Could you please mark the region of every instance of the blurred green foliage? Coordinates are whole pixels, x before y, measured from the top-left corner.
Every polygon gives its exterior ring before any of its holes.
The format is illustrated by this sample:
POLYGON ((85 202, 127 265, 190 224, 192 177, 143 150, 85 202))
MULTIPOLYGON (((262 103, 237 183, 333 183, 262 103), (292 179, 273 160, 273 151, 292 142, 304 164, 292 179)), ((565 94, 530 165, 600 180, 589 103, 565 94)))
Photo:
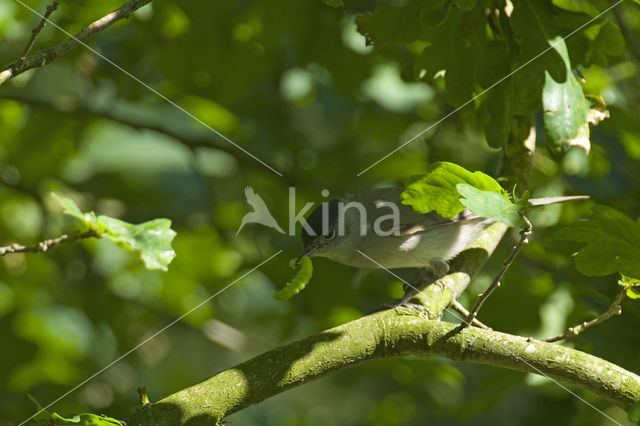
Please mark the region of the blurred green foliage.
MULTIPOLYGON (((541 95, 546 71, 559 83, 567 78, 566 64, 553 49, 442 122, 437 121, 550 46, 548 40, 568 34, 611 5, 607 0, 517 1, 509 19, 504 1, 345 1, 274 2, 238 1, 154 2, 88 41, 93 48, 284 174, 281 178, 86 49, 74 49, 48 66, 28 72, 0 87, 0 244, 34 242, 69 231, 70 222, 55 212, 51 191, 72 195, 82 209, 136 223, 167 216, 177 233, 172 245, 177 255, 166 273, 147 270, 137 256, 100 239, 59 246, 46 253, 8 255, 0 260, 0 331, 4 349, 0 355, 0 424, 15 424, 35 412, 27 391, 46 405, 282 248, 283 252, 57 403, 51 410, 64 415, 89 411, 123 419, 137 406, 136 387, 145 385, 153 401, 280 344, 355 318, 397 295, 399 282, 384 271, 357 270, 322 259, 314 260, 314 276, 306 291, 285 304, 270 297, 292 274, 286 262, 302 248, 299 240, 253 224, 234 236, 247 207, 242 190, 249 185, 261 196, 282 227, 288 218, 288 186, 295 186, 297 209, 309 201, 323 202, 322 188, 336 197, 381 185, 401 184, 407 177, 424 172, 429 162, 449 161, 493 175, 516 116, 534 113, 538 138, 530 185, 533 197, 583 193, 635 220, 640 214, 640 56, 640 9, 630 1, 617 6, 626 30, 611 12, 565 41, 571 64, 585 93, 602 96, 612 116, 591 130, 591 154, 575 148, 560 156, 546 149, 541 95), (433 128, 359 177, 357 173, 435 123, 433 128)), ((333 425, 452 424, 486 425, 536 424, 601 425, 609 420, 549 380, 486 366, 412 357, 371 363, 300 387, 228 417, 236 425, 333 425)), ((480 313, 480 320, 499 330, 538 338, 554 335, 607 309, 617 290, 618 276, 586 277, 579 274, 570 255, 584 244, 554 239, 556 228, 589 216, 590 203, 574 203, 531 212, 535 235, 480 313)), ((567 343, 635 371, 640 370, 639 303, 623 302, 623 313, 567 343)), ((9 64, 20 55, 38 19, 16 1, 0 1, 0 63, 9 64)), ((71 33, 122 4, 122 0, 62 4, 51 18, 71 33)), ((460 301, 468 307, 491 279, 514 242, 509 235, 460 301)), ((624 425, 626 413, 574 388, 580 396, 624 425)), ((36 48, 53 46, 67 36, 47 25, 36 41, 36 48)), ((29 0, 29 5, 43 12, 47 1, 29 0)))

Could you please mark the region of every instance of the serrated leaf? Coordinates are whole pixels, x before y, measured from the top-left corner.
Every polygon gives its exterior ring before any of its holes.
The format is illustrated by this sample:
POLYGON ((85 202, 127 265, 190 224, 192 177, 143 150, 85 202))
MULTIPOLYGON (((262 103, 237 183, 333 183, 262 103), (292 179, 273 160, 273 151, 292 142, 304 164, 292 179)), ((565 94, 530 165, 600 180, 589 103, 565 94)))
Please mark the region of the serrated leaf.
POLYGON ((470 185, 481 190, 486 190, 500 193, 503 189, 493 178, 479 171, 471 172, 456 164, 447 162, 439 162, 431 165, 426 174, 415 179, 407 185, 401 196, 403 204, 410 205, 419 213, 427 213, 435 210, 441 217, 452 218, 466 207, 460 202, 460 196, 456 186, 461 183, 470 185))
POLYGON ((147 269, 159 269, 166 271, 169 264, 176 255, 170 244, 177 233, 171 229, 171 221, 167 219, 156 219, 136 225, 105 215, 96 216, 94 212, 82 212, 73 200, 53 194, 55 198, 63 208, 63 212, 81 221, 83 225, 94 232, 98 238, 104 238, 109 239, 125 249, 138 251, 147 269))
POLYGON ((557 232, 556 236, 560 239, 588 243, 575 254, 576 267, 582 274, 590 276, 601 276, 618 272, 634 279, 640 278, 640 220, 634 221, 622 213, 612 208, 601 205, 597 205, 592 208, 593 216, 584 221, 578 222, 557 232))
POLYGON ((467 184, 458 184, 456 187, 459 193, 463 197, 459 200, 462 204, 474 213, 484 217, 490 218, 514 227, 523 228, 527 225, 520 215, 520 212, 524 210, 524 206, 513 203, 501 193, 490 191, 484 191, 467 184))

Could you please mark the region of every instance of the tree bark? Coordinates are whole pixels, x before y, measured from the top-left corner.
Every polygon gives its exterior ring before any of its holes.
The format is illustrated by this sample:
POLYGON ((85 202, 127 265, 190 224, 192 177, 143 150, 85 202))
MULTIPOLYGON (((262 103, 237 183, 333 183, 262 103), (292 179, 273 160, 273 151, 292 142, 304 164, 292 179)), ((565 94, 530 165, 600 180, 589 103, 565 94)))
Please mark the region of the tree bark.
POLYGON ((372 360, 410 355, 425 356, 441 356, 451 359, 484 364, 547 376, 553 380, 571 384, 595 394, 625 409, 640 399, 640 376, 599 358, 577 350, 532 339, 471 327, 460 329, 458 325, 436 320, 430 320, 414 309, 397 308, 376 313, 270 351, 218 374, 200 383, 180 391, 157 402, 140 407, 127 422, 128 426, 149 425, 209 425, 218 423, 224 417, 270 397, 324 375, 372 360))

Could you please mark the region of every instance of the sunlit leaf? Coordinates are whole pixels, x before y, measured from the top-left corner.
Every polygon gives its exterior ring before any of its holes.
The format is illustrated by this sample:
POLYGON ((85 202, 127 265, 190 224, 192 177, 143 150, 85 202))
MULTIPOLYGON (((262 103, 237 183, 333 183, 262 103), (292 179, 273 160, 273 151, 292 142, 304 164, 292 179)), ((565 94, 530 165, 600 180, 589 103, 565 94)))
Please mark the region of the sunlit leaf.
POLYGON ((640 279, 637 279, 626 276, 623 274, 621 274, 621 278, 618 284, 627 289, 627 296, 632 299, 640 299, 640 279))
POLYGON ((169 264, 176 255, 171 247, 171 243, 176 234, 171 228, 171 220, 161 218, 138 224, 131 224, 121 220, 104 215, 97 216, 92 212, 82 212, 79 208, 71 199, 54 195, 55 199, 61 204, 65 213, 80 220, 87 229, 95 232, 98 237, 109 239, 125 249, 138 251, 147 269, 160 269, 166 271, 169 264))
POLYGON ((460 194, 457 188, 457 184, 468 184, 482 191, 503 192, 502 188, 495 179, 479 171, 471 172, 456 164, 447 162, 439 162, 431 165, 427 173, 408 184, 401 196, 403 204, 410 205, 419 213, 427 213, 434 210, 441 216, 448 218, 453 217, 465 208, 460 199, 460 194))
POLYGON ((458 184, 456 187, 462 198, 460 198, 460 202, 471 211, 481 216, 494 219, 497 221, 502 222, 510 226, 522 228, 527 225, 520 215, 520 212, 524 210, 524 206, 512 202, 502 194, 494 191, 483 191, 467 184, 458 184))
POLYGON ((124 426, 124 423, 113 418, 102 415, 98 415, 90 413, 82 413, 69 418, 66 418, 56 413, 51 413, 44 409, 40 403, 31 395, 27 395, 36 405, 37 409, 39 412, 36 417, 36 423, 51 426, 66 425, 89 426, 114 426, 112 425, 124 426))

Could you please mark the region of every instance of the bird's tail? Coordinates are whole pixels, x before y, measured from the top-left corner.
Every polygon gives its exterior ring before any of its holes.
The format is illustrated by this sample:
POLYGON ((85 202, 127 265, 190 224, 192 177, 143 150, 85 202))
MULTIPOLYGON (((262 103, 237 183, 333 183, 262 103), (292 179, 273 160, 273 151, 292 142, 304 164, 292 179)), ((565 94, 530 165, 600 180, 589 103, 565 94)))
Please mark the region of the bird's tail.
POLYGON ((528 201, 534 206, 540 206, 545 205, 565 202, 570 201, 585 200, 591 198, 586 195, 579 195, 577 196, 566 196, 550 197, 529 199, 528 201))

